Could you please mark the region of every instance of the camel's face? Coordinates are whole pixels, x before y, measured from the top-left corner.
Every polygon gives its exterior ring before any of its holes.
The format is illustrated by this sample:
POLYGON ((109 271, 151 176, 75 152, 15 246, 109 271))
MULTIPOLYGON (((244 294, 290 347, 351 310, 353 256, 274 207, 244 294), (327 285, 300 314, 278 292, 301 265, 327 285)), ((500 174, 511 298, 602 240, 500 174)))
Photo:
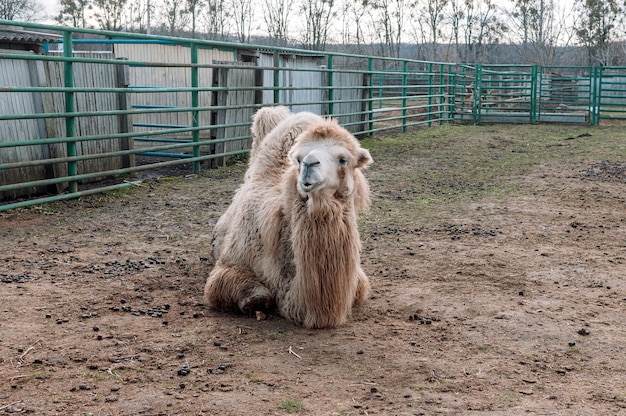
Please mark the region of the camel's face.
POLYGON ((345 146, 322 141, 305 144, 293 150, 291 156, 293 162, 298 165, 299 174, 297 184, 298 192, 304 197, 320 194, 333 194, 341 187, 343 191, 342 194, 351 194, 354 186, 352 172, 355 168, 359 168, 371 162, 371 158, 367 150, 358 148, 356 154, 351 153, 345 146))

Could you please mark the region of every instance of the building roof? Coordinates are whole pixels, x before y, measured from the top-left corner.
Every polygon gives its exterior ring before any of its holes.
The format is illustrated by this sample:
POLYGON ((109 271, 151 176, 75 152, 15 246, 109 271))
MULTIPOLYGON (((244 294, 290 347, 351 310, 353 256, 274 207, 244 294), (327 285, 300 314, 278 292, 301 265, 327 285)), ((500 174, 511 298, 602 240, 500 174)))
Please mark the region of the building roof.
POLYGON ((63 37, 61 35, 23 30, 19 28, 10 26, 0 25, 0 42, 7 43, 16 43, 39 44, 47 43, 57 41, 63 37))

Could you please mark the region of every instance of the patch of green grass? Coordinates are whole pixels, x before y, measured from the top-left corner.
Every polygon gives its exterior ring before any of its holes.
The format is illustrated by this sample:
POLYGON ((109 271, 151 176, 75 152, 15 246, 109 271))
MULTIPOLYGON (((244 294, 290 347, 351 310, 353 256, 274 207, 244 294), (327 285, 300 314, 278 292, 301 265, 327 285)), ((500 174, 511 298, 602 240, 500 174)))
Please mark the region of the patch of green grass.
POLYGON ((288 399, 290 400, 285 400, 278 405, 278 408, 284 410, 289 413, 297 413, 303 410, 304 406, 301 401, 293 400, 288 399))
POLYGON ((618 161, 626 151, 626 144, 623 140, 623 126, 574 126, 545 125, 493 125, 483 126, 451 125, 414 131, 410 133, 362 139, 361 145, 370 150, 375 162, 366 172, 373 194, 371 216, 384 215, 387 222, 402 227, 440 217, 441 208, 454 211, 451 215, 462 216, 473 203, 486 199, 504 200, 546 193, 557 196, 560 190, 546 189, 545 184, 532 179, 564 169, 576 170, 600 161, 618 161))
POLYGON ((509 405, 513 402, 517 400, 518 396, 515 392, 511 391, 507 391, 498 398, 498 402, 502 405, 509 405))
POLYGON ((253 371, 247 371, 245 374, 245 376, 255 383, 262 383, 263 381, 263 380, 258 374, 253 371))
POLYGON ((279 330, 279 331, 276 332, 272 334, 272 338, 273 338, 276 340, 281 340, 285 338, 287 334, 284 332, 279 330))
POLYGON ((88 372, 83 375, 87 378, 90 378, 95 380, 98 381, 102 381, 106 379, 106 378, 104 375, 100 374, 96 374, 89 372, 88 372))

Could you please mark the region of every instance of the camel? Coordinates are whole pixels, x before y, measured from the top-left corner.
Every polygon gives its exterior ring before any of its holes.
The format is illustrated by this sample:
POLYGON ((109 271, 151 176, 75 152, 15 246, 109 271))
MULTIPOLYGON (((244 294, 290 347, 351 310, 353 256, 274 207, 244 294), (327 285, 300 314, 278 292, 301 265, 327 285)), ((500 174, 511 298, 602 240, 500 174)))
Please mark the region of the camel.
POLYGON ((362 171, 373 162, 368 150, 361 148, 359 142, 335 121, 306 112, 291 114, 278 106, 264 109, 254 117, 252 129, 255 145, 243 183, 237 191, 228 209, 217 222, 213 236, 213 256, 217 261, 206 282, 204 294, 209 308, 221 311, 239 311, 247 314, 274 309, 283 317, 307 328, 326 328, 341 325, 348 319, 354 306, 358 306, 369 295, 370 283, 360 264, 361 245, 357 225, 357 215, 369 207, 370 195, 369 185, 362 171), (262 123, 273 125, 268 130, 262 123))

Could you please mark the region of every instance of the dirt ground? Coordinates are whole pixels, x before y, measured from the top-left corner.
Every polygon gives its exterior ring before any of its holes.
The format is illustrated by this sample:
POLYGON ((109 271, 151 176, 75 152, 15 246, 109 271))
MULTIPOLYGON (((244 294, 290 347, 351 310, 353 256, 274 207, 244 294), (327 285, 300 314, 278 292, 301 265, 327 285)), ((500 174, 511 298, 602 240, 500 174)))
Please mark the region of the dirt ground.
POLYGON ((372 282, 372 296, 341 328, 322 330, 302 329, 273 314, 264 319, 213 312, 203 305, 203 286, 212 264, 208 249, 212 227, 229 202, 245 171, 241 165, 181 178, 160 178, 129 190, 0 214, 0 412, 43 415, 350 415, 611 415, 626 414, 626 136, 623 127, 505 126, 451 127, 421 131, 410 137, 365 140, 376 162, 367 173, 374 194, 371 212, 361 217, 362 263, 372 282))

